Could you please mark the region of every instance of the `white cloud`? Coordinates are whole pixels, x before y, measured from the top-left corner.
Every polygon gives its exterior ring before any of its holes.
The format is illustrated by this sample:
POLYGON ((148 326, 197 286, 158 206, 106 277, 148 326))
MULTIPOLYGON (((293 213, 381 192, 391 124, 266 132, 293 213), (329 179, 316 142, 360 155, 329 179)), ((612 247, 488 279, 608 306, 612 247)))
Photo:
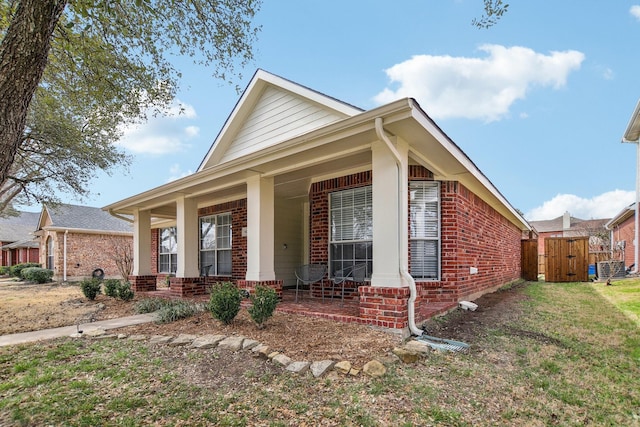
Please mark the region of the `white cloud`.
POLYGON ((603 72, 603 78, 606 80, 613 80, 615 76, 613 70, 610 68, 605 68, 603 72))
POLYGON ((545 55, 524 47, 506 47, 498 45, 487 44, 479 48, 489 55, 483 58, 422 55, 417 55, 384 71, 397 89, 386 88, 374 97, 374 101, 381 104, 409 96, 417 99, 430 116, 437 119, 460 117, 490 121, 499 120, 509 113, 509 109, 515 101, 525 98, 528 91, 534 86, 552 87, 556 89, 565 86, 570 71, 579 69, 585 57, 583 53, 571 50, 545 55))
POLYGON ((188 141, 198 135, 199 127, 192 125, 185 125, 184 122, 197 118, 197 114, 192 106, 176 100, 168 107, 161 116, 150 116, 146 122, 127 125, 122 129, 123 135, 118 142, 119 145, 135 153, 160 155, 182 151, 189 147, 188 141))
POLYGON ((590 198, 584 198, 570 194, 558 194, 550 200, 545 202, 540 206, 533 209, 525 214, 525 218, 530 221, 553 219, 563 215, 566 210, 574 217, 585 219, 594 219, 611 218, 635 200, 635 191, 628 191, 616 189, 590 198))
POLYGON ((639 22, 640 20, 640 5, 632 5, 629 11, 631 15, 635 17, 639 22))
POLYGON ((170 166, 169 171, 170 175, 166 182, 170 182, 184 177, 192 174, 194 172, 190 170, 186 171, 182 170, 179 164, 178 165, 177 163, 170 166))

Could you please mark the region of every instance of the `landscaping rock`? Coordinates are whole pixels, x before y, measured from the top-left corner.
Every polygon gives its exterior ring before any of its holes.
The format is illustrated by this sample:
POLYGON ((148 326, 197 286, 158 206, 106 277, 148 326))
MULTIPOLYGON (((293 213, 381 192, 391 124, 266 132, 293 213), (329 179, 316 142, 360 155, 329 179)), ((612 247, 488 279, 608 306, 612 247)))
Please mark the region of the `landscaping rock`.
POLYGON ((142 341, 147 340, 147 336, 145 335, 136 334, 129 336, 129 338, 127 339, 134 341, 142 341))
POLYGON ((196 338, 192 343, 191 347, 195 348, 204 349, 212 348, 218 345, 222 341, 227 337, 223 335, 214 335, 211 334, 196 338))
POLYGON ((287 366, 292 363, 292 359, 285 355, 280 353, 277 354, 277 355, 272 358, 272 360, 276 363, 286 367, 287 366))
POLYGON ((243 342, 242 346, 243 350, 249 350, 253 348, 254 348, 260 344, 258 341, 250 339, 245 339, 243 342))
POLYGON ((409 351, 418 352, 418 353, 427 354, 432 352, 432 348, 426 344, 426 343, 414 340, 411 340, 404 345, 404 348, 409 351))
POLYGON ((373 360, 364 365, 363 370, 364 373, 374 378, 383 376, 386 372, 386 369, 383 364, 376 360, 373 360))
POLYGON ((409 364, 417 362, 419 358, 419 354, 417 352, 408 350, 406 348, 402 348, 396 347, 391 351, 403 362, 409 364))
POLYGON ((344 374, 348 374, 351 369, 352 365, 349 361, 340 361, 334 365, 334 369, 338 372, 344 374))
POLYGON ((244 337, 240 337, 232 336, 233 337, 228 337, 219 342, 218 345, 221 348, 227 349, 233 351, 237 351, 241 349, 242 347, 243 342, 245 338, 244 337))
POLYGON ((105 330, 101 328, 97 328, 97 329, 88 330, 84 332, 84 336, 91 337, 97 337, 105 334, 106 332, 105 330))
POLYGON ((296 362, 292 362, 286 366, 286 369, 291 372, 296 373, 302 373, 309 369, 309 367, 311 363, 306 361, 294 361, 296 362))
POLYGON ((324 360, 322 361, 318 361, 311 363, 310 367, 311 373, 312 371, 313 376, 317 378, 323 375, 332 369, 335 363, 335 362, 331 360, 324 360))
POLYGON ((180 334, 180 335, 168 343, 168 345, 173 346, 183 346, 189 344, 190 344, 197 338, 195 335, 187 334, 180 334))
POLYGON ((152 344, 163 344, 167 343, 173 339, 173 337, 171 336, 157 335, 155 335, 150 338, 149 342, 152 344))

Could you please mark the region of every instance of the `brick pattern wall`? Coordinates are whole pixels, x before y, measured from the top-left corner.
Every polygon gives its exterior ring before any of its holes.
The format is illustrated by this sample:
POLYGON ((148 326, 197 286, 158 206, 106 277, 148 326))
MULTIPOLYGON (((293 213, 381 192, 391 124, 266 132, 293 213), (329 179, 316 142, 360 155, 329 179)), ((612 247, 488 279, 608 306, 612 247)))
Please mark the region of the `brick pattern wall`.
POLYGON ((282 297, 283 281, 281 280, 255 281, 241 280, 237 280, 237 287, 240 289, 246 290, 250 295, 254 295, 256 286, 265 286, 273 288, 275 290, 278 297, 281 301, 282 297))
POLYGON ((132 286, 132 290, 135 292, 148 292, 156 290, 156 275, 150 275, 148 276, 129 276, 129 281, 132 286))
POLYGON ((359 311, 360 317, 367 319, 367 323, 379 327, 395 329, 404 329, 408 327, 408 303, 410 292, 408 288, 390 288, 366 286, 361 286, 359 289, 360 296, 359 311))
POLYGON ((624 256, 625 267, 627 268, 635 263, 635 248, 634 244, 635 234, 635 218, 633 215, 613 230, 613 245, 620 241, 626 241, 624 256))

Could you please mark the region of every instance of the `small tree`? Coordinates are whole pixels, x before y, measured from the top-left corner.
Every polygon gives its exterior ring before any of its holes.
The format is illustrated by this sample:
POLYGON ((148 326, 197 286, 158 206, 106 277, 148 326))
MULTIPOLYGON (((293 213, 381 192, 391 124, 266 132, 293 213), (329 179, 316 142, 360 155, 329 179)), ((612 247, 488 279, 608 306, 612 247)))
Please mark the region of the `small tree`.
POLYGON ((128 278, 131 274, 133 270, 133 251, 131 239, 120 236, 110 236, 109 252, 110 258, 114 261, 123 280, 128 280, 128 278))

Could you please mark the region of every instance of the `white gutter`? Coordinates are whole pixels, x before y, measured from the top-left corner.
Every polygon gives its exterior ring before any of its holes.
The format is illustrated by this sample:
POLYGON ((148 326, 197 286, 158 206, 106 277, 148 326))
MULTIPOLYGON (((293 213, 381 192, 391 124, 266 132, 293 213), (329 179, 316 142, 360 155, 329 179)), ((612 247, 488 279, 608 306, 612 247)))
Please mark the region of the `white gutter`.
POLYGON ((63 282, 67 282, 67 240, 68 230, 65 230, 63 242, 63 282))
POLYGON ((639 263, 640 261, 640 181, 640 101, 638 101, 622 138, 622 143, 636 143, 636 190, 635 211, 634 260, 635 266, 632 273, 638 273, 640 269, 639 263))
POLYGON ((415 302, 417 298, 417 291, 415 281, 411 275, 405 270, 404 266, 408 261, 405 257, 406 249, 402 246, 408 243, 399 236, 407 235, 407 229, 403 226, 404 222, 402 219, 404 215, 403 205, 407 205, 403 201, 407 193, 403 191, 402 174, 402 159, 399 153, 393 144, 384 133, 383 124, 383 119, 378 116, 375 120, 375 128, 378 138, 385 143, 393 155, 398 171, 398 194, 401 201, 398 204, 399 213, 398 230, 398 244, 399 252, 401 257, 399 270, 402 277, 409 285, 410 293, 410 297, 408 301, 408 322, 410 331, 413 335, 420 336, 424 332, 416 326, 415 319, 415 302))
POLYGON ((119 214, 115 212, 111 209, 108 209, 108 213, 112 216, 119 219, 123 220, 130 223, 134 223, 134 221, 133 219, 119 214))

